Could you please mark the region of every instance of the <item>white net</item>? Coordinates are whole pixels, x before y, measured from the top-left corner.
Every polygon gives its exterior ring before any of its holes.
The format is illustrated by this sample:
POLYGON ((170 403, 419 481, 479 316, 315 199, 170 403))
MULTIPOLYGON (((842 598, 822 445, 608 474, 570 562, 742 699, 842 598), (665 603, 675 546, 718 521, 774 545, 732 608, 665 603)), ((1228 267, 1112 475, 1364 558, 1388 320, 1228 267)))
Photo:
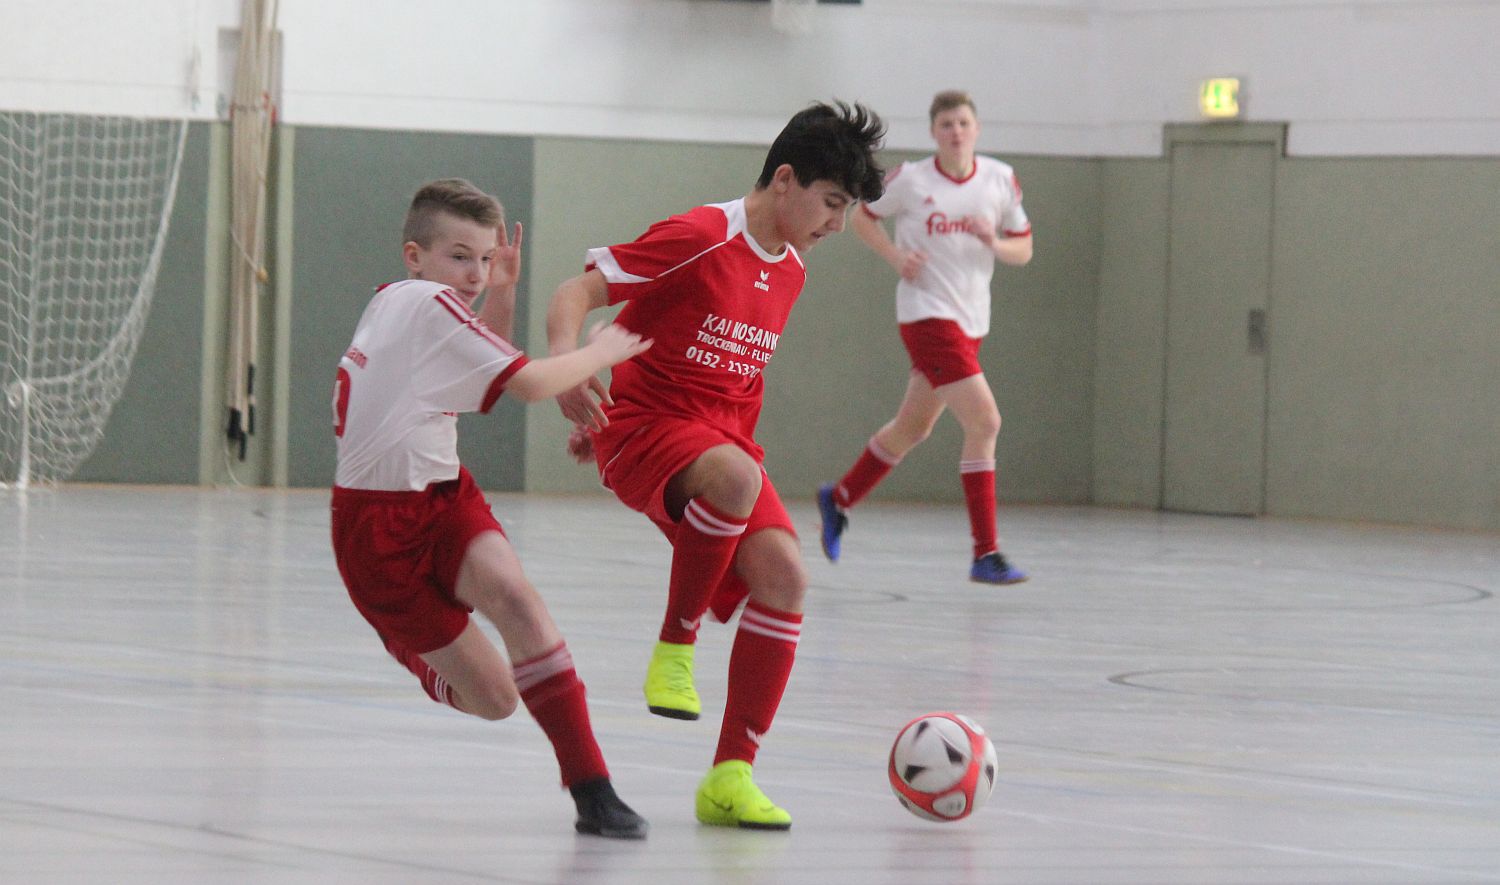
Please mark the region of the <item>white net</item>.
POLYGON ((0 395, 0 483, 18 486, 67 479, 93 450, 123 389, 149 312, 186 137, 186 122, 23 113, 0 113, 0 395))
POLYGON ((771 0, 772 27, 783 34, 807 34, 812 32, 816 0, 771 0))

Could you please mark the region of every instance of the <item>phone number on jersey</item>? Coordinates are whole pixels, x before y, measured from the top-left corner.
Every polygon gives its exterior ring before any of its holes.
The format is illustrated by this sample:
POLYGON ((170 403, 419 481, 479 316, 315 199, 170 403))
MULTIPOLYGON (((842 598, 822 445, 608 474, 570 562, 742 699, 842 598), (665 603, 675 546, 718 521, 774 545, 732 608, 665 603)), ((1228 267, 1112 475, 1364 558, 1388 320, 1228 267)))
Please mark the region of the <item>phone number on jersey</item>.
POLYGON ((727 372, 752 378, 760 374, 762 368, 732 359, 727 359, 717 353, 695 346, 689 346, 685 353, 686 357, 692 361, 711 368, 720 368, 727 372))

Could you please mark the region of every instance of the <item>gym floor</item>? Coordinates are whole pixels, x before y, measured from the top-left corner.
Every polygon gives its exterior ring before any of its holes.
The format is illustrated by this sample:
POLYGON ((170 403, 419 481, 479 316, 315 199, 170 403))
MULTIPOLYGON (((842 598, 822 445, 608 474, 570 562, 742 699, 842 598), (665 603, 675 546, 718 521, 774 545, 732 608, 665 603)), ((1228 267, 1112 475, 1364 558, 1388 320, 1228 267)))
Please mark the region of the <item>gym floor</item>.
POLYGON ((607 498, 491 495, 493 506, 563 630, 588 689, 595 726, 621 795, 653 824, 646 842, 624 843, 577 835, 548 743, 526 714, 490 724, 431 703, 349 605, 328 550, 327 492, 67 486, 0 493, 0 882, 31 883, 796 883, 1500 883, 1500 537, 1426 529, 1066 507, 1002 507, 1005 549, 1034 579, 999 589, 967 583, 966 521, 961 507, 869 503, 855 511, 840 565, 822 560, 811 501, 793 502, 812 586, 796 671, 756 768, 758 783, 795 817, 790 833, 731 831, 698 825, 691 798, 714 750, 732 630, 714 623, 702 629, 697 672, 706 715, 695 723, 648 715, 639 690, 665 599, 668 547, 648 521, 607 498), (925 823, 900 808, 886 781, 886 754, 901 724, 932 709, 965 712, 987 728, 999 752, 1000 778, 988 805, 958 824, 925 823))

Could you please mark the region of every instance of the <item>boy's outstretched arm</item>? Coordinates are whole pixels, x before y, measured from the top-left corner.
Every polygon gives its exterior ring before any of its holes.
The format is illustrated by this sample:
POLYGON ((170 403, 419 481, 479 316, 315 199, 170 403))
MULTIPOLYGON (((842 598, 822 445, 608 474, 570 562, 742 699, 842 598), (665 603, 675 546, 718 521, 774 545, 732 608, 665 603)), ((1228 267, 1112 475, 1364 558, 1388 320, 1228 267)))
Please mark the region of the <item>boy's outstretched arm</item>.
MULTIPOLYGON (((550 353, 555 357, 575 351, 587 313, 608 303, 608 284, 601 272, 595 269, 563 282, 554 293, 547 313, 547 329, 550 353)), ((611 404, 607 388, 598 378, 591 374, 587 380, 559 393, 557 399, 563 415, 576 426, 599 430, 607 423, 601 404, 611 404)))
POLYGON ((615 324, 597 326, 591 333, 586 346, 555 356, 532 360, 515 372, 506 384, 506 391, 527 403, 555 396, 570 389, 581 386, 585 380, 594 379, 595 373, 630 358, 648 349, 652 342, 615 324))

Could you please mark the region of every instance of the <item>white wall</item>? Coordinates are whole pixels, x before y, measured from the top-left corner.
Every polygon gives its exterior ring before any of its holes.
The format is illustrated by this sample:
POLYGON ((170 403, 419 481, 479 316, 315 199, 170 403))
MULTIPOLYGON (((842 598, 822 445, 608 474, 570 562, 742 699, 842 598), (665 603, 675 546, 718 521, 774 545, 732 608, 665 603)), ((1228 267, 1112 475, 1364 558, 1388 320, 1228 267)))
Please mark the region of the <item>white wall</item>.
MULTIPOLYGON (((1289 151, 1305 155, 1500 155, 1500 0, 1245 0, 866 0, 858 6, 817 7, 812 35, 788 36, 772 31, 768 5, 727 0, 458 0, 421 4, 392 0, 283 0, 280 23, 284 36, 282 119, 293 124, 762 143, 805 101, 833 96, 865 101, 888 117, 892 148, 926 148, 926 102, 937 88, 967 86, 989 122, 981 147, 991 151, 1079 156, 1153 156, 1160 153, 1162 123, 1196 120, 1196 83, 1205 76, 1237 74, 1247 81, 1249 119, 1291 122, 1289 151)), ((48 0, 5 0, 0 5, 0 109, 214 116, 233 61, 221 49, 221 29, 236 26, 238 0, 77 0, 63 8, 48 0), (189 83, 196 56, 202 74, 196 90, 189 83)))
POLYGON ((218 34, 220 27, 237 28, 240 4, 234 0, 89 0, 61 4, 43 0, 0 0, 0 110, 169 116, 188 114, 200 119, 214 116, 218 57, 218 34))

